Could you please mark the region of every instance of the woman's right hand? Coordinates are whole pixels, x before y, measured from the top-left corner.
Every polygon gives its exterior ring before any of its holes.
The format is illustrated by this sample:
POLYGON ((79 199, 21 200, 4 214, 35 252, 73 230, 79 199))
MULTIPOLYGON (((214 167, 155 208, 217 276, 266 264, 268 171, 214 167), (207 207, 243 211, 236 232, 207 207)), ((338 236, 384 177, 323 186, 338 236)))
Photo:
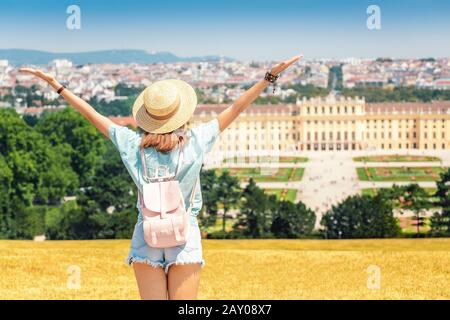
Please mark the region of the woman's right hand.
POLYGON ((20 68, 19 71, 25 73, 31 74, 39 78, 40 78, 50 84, 55 82, 55 78, 51 75, 52 74, 46 73, 41 70, 30 68, 20 68))

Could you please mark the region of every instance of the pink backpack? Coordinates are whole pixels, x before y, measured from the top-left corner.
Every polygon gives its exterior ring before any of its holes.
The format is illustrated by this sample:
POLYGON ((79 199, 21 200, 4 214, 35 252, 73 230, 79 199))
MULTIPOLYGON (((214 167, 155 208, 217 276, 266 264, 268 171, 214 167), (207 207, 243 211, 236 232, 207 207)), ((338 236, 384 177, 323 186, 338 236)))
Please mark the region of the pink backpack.
POLYGON ((186 211, 184 199, 178 182, 175 178, 178 174, 183 160, 183 147, 179 145, 180 150, 175 175, 168 175, 168 166, 158 166, 153 177, 148 176, 143 148, 140 149, 144 181, 142 193, 139 191, 139 201, 143 217, 143 227, 145 240, 150 247, 161 248, 165 248, 177 246, 186 243, 189 233, 189 220, 196 188, 198 181, 198 177, 191 193, 189 206, 186 211), (159 174, 161 168, 164 168, 164 173, 161 177, 159 174))

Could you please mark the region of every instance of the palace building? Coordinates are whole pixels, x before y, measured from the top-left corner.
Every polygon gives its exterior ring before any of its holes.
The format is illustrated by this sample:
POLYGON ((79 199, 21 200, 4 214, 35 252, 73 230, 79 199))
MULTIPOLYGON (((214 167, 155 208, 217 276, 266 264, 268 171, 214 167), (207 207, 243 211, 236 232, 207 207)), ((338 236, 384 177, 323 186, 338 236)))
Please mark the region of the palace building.
MULTIPOLYGON (((434 150, 450 150, 450 101, 439 101, 428 103, 367 103, 361 98, 338 97, 331 95, 324 98, 301 99, 294 104, 272 105, 253 105, 237 118, 221 135, 213 150, 230 153, 238 152, 251 153, 261 151, 267 152, 276 151, 284 152, 309 151, 381 150, 407 150, 411 149, 434 150)), ((188 126, 193 126, 212 119, 229 105, 199 105, 188 126)), ((131 117, 112 117, 113 122, 123 125, 136 125, 131 117)))
MULTIPOLYGON (((428 149, 435 150, 450 149, 450 101, 426 103, 366 103, 364 99, 358 98, 338 97, 331 95, 324 98, 317 98, 298 100, 296 104, 276 105, 255 105, 250 107, 232 123, 230 127, 222 133, 214 148, 215 151, 236 152, 256 152, 261 150, 270 151, 293 151, 308 150, 313 151, 344 150, 389 150, 428 149)), ((199 105, 193 118, 190 122, 191 126, 208 120, 220 113, 228 105, 199 105)))

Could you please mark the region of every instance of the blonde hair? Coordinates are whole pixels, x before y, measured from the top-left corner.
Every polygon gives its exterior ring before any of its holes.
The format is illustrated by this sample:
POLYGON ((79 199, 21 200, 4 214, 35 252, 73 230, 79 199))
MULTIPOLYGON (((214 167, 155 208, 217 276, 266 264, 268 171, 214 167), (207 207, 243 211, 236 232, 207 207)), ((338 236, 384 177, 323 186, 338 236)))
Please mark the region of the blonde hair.
POLYGON ((179 134, 174 131, 167 133, 161 134, 151 133, 144 131, 141 141, 141 148, 154 147, 157 151, 164 152, 168 152, 174 149, 180 142, 180 145, 186 141, 185 129, 185 125, 175 131, 182 130, 179 134))

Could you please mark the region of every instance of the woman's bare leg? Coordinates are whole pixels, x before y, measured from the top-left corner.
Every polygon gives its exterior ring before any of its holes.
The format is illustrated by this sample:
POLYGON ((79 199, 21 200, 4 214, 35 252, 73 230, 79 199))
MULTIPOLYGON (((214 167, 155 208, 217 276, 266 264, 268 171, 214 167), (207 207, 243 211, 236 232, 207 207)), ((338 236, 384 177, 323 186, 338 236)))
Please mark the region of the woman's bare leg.
POLYGON ((167 300, 167 278, 164 271, 163 267, 154 267, 144 263, 139 263, 135 262, 133 265, 134 270, 141 298, 141 299, 146 300, 167 300))
POLYGON ((194 264, 177 265, 175 264, 170 266, 168 273, 168 294, 170 300, 192 300, 197 299, 197 295, 199 286, 201 265, 198 263, 194 264))

